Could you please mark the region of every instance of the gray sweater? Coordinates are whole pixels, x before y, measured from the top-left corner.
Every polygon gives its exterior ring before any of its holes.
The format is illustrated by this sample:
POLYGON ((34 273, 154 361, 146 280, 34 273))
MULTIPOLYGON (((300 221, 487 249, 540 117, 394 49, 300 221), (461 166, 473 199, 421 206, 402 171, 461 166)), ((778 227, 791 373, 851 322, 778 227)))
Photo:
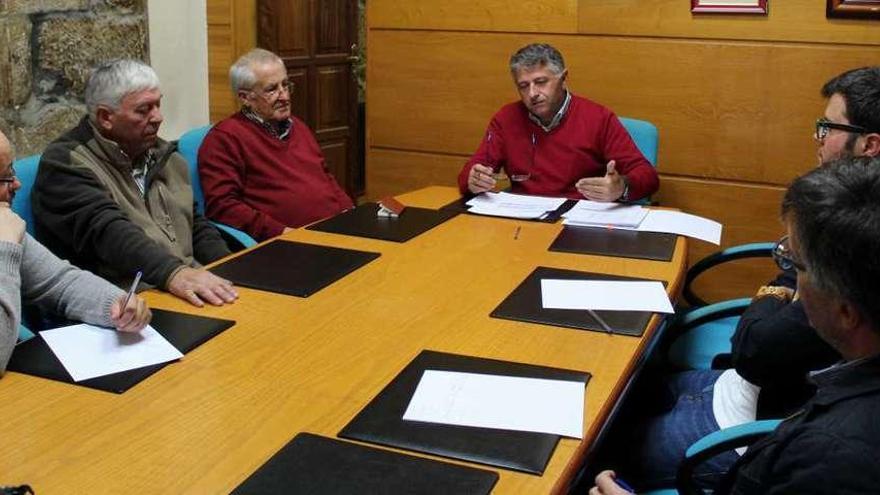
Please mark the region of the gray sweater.
POLYGON ((81 270, 54 255, 29 235, 25 234, 21 244, 0 241, 0 375, 5 370, 17 339, 21 315, 22 300, 29 304, 34 304, 46 311, 64 316, 70 319, 107 327, 111 327, 110 310, 115 300, 124 294, 122 290, 89 272, 81 270))

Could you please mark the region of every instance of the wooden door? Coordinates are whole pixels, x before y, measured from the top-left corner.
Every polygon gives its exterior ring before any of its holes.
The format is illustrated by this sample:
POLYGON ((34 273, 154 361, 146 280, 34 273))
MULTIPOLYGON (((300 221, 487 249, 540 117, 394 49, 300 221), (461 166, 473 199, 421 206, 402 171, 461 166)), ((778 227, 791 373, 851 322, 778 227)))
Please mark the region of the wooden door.
POLYGON ((292 112, 312 129, 323 152, 329 169, 352 199, 364 191, 357 191, 354 180, 357 164, 357 87, 353 72, 355 44, 357 40, 356 0, 259 0, 258 5, 257 28, 258 46, 271 50, 283 59, 292 83, 292 112))

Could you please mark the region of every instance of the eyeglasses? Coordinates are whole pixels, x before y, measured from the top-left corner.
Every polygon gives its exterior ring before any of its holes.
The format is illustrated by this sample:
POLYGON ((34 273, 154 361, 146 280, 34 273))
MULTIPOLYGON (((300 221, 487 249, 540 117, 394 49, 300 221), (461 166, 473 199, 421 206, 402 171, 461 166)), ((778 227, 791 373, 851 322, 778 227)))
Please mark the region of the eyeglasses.
POLYGON ((285 91, 289 94, 291 93, 294 86, 294 83, 288 80, 285 80, 265 90, 259 90, 251 89, 251 91, 260 94, 268 100, 273 100, 280 96, 281 92, 285 91))
POLYGON ((788 244, 789 236, 787 235, 781 238, 774 246, 772 250, 772 257, 779 268, 785 271, 791 270, 793 268, 803 272, 806 272, 806 266, 801 262, 795 259, 788 244))
POLYGON ((0 177, 0 184, 10 184, 14 183, 17 179, 16 174, 14 168, 10 167, 9 171, 9 175, 5 177, 0 177))
POLYGON ((831 129, 839 130, 851 133, 864 134, 873 132, 865 128, 858 126, 833 122, 824 117, 817 119, 815 126, 816 125, 815 135, 818 140, 823 140, 829 133, 831 129))

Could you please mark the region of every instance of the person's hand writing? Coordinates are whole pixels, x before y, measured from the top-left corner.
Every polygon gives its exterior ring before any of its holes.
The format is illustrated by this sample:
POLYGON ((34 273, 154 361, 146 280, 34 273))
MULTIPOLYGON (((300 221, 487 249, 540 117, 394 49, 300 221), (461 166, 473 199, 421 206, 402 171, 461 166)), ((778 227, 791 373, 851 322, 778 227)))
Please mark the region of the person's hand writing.
POLYGON ((168 285, 168 291, 178 297, 185 300, 194 305, 200 307, 204 306, 204 301, 216 306, 234 302, 238 295, 231 282, 215 275, 205 270, 187 267, 178 271, 172 278, 168 285))
POLYGON ((0 241, 5 241, 20 244, 23 238, 26 227, 24 220, 19 217, 16 213, 12 211, 9 202, 0 202, 0 241))
POLYGON ((477 194, 491 190, 495 187, 496 183, 493 169, 487 166, 480 164, 475 164, 470 170, 468 178, 468 188, 471 193, 477 194))
POLYGON ((589 495, 629 495, 635 493, 621 487, 615 480, 615 472, 608 470, 606 470, 599 473, 595 479, 596 486, 595 486, 589 491, 589 495))
POLYGON ((117 331, 124 332, 140 332, 151 320, 152 314, 145 301, 135 294, 129 300, 126 306, 122 307, 127 295, 123 294, 116 300, 111 308, 110 313, 111 320, 117 331))
POLYGON ((588 200, 604 202, 611 202, 617 200, 623 195, 624 189, 624 179, 616 170, 616 161, 610 160, 606 167, 607 170, 605 176, 599 177, 581 178, 575 185, 576 189, 588 200))

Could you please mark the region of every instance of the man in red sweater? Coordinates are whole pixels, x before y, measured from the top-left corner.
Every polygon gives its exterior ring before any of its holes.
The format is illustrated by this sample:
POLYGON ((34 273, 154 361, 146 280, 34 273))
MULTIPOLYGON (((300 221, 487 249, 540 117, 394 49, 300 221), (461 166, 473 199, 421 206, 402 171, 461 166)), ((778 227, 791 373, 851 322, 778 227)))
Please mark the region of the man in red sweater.
POLYGON ((511 178, 511 192, 609 202, 638 200, 658 190, 659 181, 656 171, 637 148, 626 130, 612 111, 588 99, 572 95, 566 87, 567 70, 560 52, 548 44, 531 44, 520 49, 510 58, 510 71, 522 101, 504 106, 495 114, 477 151, 461 170, 458 179, 460 191, 465 195, 472 195, 491 190, 497 185, 493 175, 503 171, 511 178))
POLYGON ((336 214, 352 207, 352 202, 326 168, 323 155, 310 129, 300 120, 291 115, 290 83, 283 61, 274 53, 261 49, 255 49, 239 58, 230 69, 231 86, 241 102, 241 111, 218 123, 210 130, 200 148, 198 158, 199 173, 206 201, 206 215, 210 218, 242 230, 259 240, 270 238, 287 231, 336 214))

